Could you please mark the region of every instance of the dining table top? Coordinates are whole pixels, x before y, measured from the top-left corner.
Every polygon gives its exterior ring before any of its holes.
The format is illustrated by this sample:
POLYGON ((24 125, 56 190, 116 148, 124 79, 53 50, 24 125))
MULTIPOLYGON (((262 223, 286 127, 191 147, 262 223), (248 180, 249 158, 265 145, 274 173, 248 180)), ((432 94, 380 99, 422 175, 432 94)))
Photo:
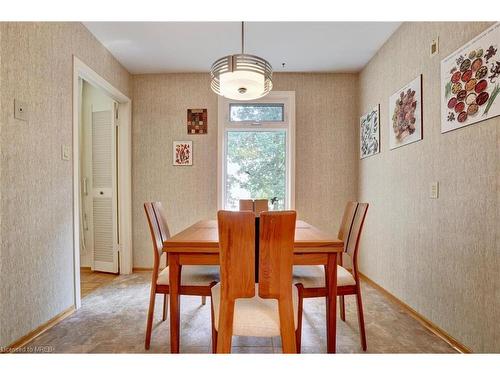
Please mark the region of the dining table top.
MULTIPOLYGON (((215 253, 219 253, 218 228, 217 220, 201 220, 163 242, 163 250, 169 253, 184 252, 192 252, 215 253)), ((301 220, 296 221, 294 252, 302 252, 306 253, 310 251, 315 253, 328 252, 341 252, 344 246, 343 241, 334 236, 322 231, 308 223, 301 220)))

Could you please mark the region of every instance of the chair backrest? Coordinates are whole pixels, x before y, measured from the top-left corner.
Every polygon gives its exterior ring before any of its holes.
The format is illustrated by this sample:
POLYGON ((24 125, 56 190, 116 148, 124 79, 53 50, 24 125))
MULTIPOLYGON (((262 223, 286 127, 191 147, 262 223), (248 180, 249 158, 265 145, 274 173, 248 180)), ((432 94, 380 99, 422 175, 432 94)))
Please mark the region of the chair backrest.
POLYGON ((255 296, 255 216, 253 212, 244 211, 240 212, 230 211, 218 211, 218 223, 220 256, 221 299, 227 298, 233 300, 237 298, 249 298, 255 296))
POLYGON ((254 211, 254 204, 253 200, 249 199, 240 199, 239 202, 239 211, 254 211))
POLYGON ((338 233, 338 238, 344 242, 344 251, 346 251, 348 243, 349 236, 357 207, 359 203, 354 201, 350 201, 346 204, 341 222, 338 233))
POLYGON ((153 205, 153 201, 144 203, 144 207, 150 231, 153 244, 154 262, 153 268, 154 272, 158 272, 159 265, 162 252, 163 248, 163 242, 159 227, 158 222, 153 205))
POLYGON ((254 200, 254 211, 256 216, 259 216, 261 212, 267 211, 269 210, 269 206, 268 199, 258 199, 254 200))
POLYGON ((293 259, 296 218, 296 211, 277 211, 275 212, 262 212, 260 216, 259 263, 259 296, 263 298, 283 299, 287 299, 291 301, 292 291, 292 281, 293 259))
POLYGON ((358 279, 357 257, 358 253, 359 243, 366 215, 369 205, 368 203, 358 203, 348 240, 346 250, 347 254, 352 258, 354 276, 358 279))
POLYGON ((168 226, 165 212, 163 206, 161 202, 152 202, 152 204, 157 220, 161 236, 163 241, 165 241, 169 239, 170 238, 170 234, 168 226))

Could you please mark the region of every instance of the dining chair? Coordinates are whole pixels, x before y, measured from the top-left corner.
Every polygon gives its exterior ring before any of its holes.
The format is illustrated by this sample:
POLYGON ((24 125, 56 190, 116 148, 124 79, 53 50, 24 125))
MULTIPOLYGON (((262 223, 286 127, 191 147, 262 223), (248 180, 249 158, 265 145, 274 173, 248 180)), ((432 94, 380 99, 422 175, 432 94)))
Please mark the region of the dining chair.
MULTIPOLYGON (((153 268, 151 286, 149 308, 148 312, 145 342, 145 347, 147 351, 150 346, 156 294, 164 294, 162 320, 166 321, 168 303, 169 285, 169 278, 168 257, 167 253, 166 267, 160 271, 160 262, 163 249, 163 241, 167 240, 170 236, 164 211, 161 202, 145 202, 144 206, 153 244, 154 263, 153 268)), ((205 304, 206 296, 210 296, 211 287, 219 280, 219 266, 182 266, 181 278, 180 295, 190 295, 201 296, 202 300, 202 304, 205 304)))
POLYGON ((261 212, 269 211, 269 203, 268 199, 257 199, 255 200, 254 201, 254 211, 256 216, 259 216, 261 212))
MULTIPOLYGON (((357 259, 360 238, 369 203, 348 202, 345 208, 338 234, 338 238, 344 241, 344 253, 340 254, 337 269, 337 293, 340 301, 339 306, 341 319, 345 322, 345 305, 344 296, 349 295, 355 295, 357 304, 358 314, 358 319, 361 341, 361 345, 364 352, 367 348, 362 302, 357 259), (351 262, 351 272, 343 266, 343 255, 345 255, 351 262)), ((294 282, 303 284, 302 298, 309 298, 326 297, 327 293, 325 281, 325 277, 326 269, 321 266, 294 266, 294 282)))
POLYGON ((227 353, 231 352, 232 336, 244 336, 267 337, 281 336, 283 353, 300 353, 301 311, 301 285, 292 285, 293 254, 296 216, 295 211, 263 212, 260 217, 259 236, 260 243, 259 260, 259 281, 255 284, 255 215, 251 212, 218 211, 218 218, 221 274, 221 281, 212 288, 212 347, 214 352, 227 353))
POLYGON ((239 211, 254 211, 254 201, 251 199, 240 199, 239 202, 239 211))

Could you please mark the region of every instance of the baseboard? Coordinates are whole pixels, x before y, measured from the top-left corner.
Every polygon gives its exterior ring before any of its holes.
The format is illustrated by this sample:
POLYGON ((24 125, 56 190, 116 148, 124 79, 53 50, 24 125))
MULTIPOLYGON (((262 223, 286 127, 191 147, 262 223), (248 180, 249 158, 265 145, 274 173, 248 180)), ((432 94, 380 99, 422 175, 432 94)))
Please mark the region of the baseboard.
POLYGON ((435 324, 426 318, 396 297, 385 289, 369 278, 365 275, 360 272, 360 278, 381 292, 393 302, 398 305, 402 308, 412 317, 417 321, 425 328, 440 338, 448 344, 459 353, 472 353, 472 351, 466 346, 461 343, 435 324))
POLYGON ((152 271, 153 269, 154 268, 140 267, 133 267, 132 272, 139 272, 152 271))
POLYGON ((41 325, 35 329, 6 347, 0 349, 0 353, 14 353, 20 348, 24 347, 30 342, 43 333, 68 317, 73 314, 76 310, 74 305, 71 306, 51 319, 45 323, 41 325))

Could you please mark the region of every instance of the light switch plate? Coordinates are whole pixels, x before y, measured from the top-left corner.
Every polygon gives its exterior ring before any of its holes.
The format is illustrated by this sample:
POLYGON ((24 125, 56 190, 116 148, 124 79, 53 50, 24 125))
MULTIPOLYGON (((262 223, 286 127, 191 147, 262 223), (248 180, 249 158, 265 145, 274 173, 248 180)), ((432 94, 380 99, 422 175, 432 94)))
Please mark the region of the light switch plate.
POLYGON ((62 145, 61 148, 61 159, 67 161, 71 160, 70 159, 70 149, 69 145, 62 145))
POLYGON ((430 198, 433 199, 438 199, 439 195, 439 182, 432 182, 430 186, 430 198))
POLYGON ((14 118, 24 121, 28 121, 28 108, 26 103, 15 99, 14 102, 14 118))
POLYGON ((437 37, 433 40, 432 41, 430 47, 430 55, 431 57, 439 53, 439 37, 437 37))

